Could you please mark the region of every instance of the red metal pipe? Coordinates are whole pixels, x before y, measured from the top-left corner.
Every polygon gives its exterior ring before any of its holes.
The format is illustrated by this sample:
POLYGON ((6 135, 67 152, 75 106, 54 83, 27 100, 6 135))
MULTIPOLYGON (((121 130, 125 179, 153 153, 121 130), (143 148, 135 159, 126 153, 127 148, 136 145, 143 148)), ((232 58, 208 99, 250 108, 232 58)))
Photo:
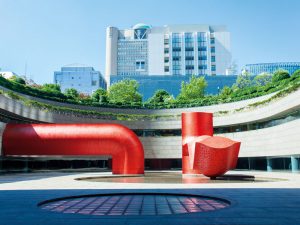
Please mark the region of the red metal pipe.
POLYGON ((211 113, 199 112, 184 112, 186 113, 182 113, 182 144, 182 173, 185 174, 199 174, 201 173, 200 168, 191 168, 190 164, 191 160, 192 160, 188 151, 188 143, 192 141, 192 139, 193 139, 200 136, 207 135, 212 136, 213 134, 213 114, 211 113))
POLYGON ((3 154, 7 156, 84 156, 111 155, 113 160, 112 170, 113 174, 144 174, 144 152, 143 147, 140 141, 133 131, 121 125, 113 124, 7 124, 3 134, 3 154))

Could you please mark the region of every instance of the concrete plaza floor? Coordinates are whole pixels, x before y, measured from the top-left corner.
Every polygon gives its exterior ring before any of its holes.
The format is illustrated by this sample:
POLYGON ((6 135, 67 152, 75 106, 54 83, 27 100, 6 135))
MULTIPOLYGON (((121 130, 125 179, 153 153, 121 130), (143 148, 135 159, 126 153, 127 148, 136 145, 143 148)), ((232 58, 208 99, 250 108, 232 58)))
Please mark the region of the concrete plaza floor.
POLYGON ((61 173, 57 172, 35 173, 4 174, 0 175, 0 225, 17 224, 23 225, 32 224, 40 224, 44 225, 53 224, 83 224, 87 225, 92 224, 119 224, 140 225, 149 224, 153 225, 168 224, 173 225, 182 224, 202 224, 259 225, 271 225, 300 224, 300 174, 296 173, 262 172, 234 171, 229 174, 238 174, 253 175, 260 178, 279 179, 269 182, 199 183, 124 183, 79 181, 75 178, 99 176, 106 176, 110 173, 61 173), (145 215, 127 216, 100 216, 73 214, 66 214, 47 211, 41 209, 36 205, 43 201, 55 198, 80 195, 101 194, 108 193, 172 193, 191 194, 218 197, 231 201, 231 206, 227 208, 214 211, 183 214, 149 216, 145 215))

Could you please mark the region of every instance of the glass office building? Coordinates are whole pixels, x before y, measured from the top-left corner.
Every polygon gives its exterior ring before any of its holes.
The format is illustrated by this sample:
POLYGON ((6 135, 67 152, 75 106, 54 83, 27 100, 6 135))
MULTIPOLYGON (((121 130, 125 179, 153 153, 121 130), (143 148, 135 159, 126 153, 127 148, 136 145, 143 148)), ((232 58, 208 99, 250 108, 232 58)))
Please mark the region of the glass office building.
MULTIPOLYGON (((146 75, 140 76, 142 75, 133 75, 123 76, 111 76, 110 80, 111 84, 118 82, 125 79, 132 79, 136 80, 139 84, 139 91, 143 96, 143 100, 147 100, 149 98, 154 94, 156 90, 163 89, 167 91, 175 97, 180 93, 181 85, 182 82, 189 82, 191 75, 182 76, 178 75, 169 76, 167 75, 156 75, 150 76, 146 75)), ((205 76, 207 83, 206 94, 218 94, 221 89, 225 86, 229 86, 230 87, 236 82, 237 76, 223 76, 217 75, 219 76, 205 76)))
POLYGON ((60 85, 62 91, 63 93, 66 89, 73 88, 77 90, 78 90, 78 92, 90 95, 96 90, 100 88, 106 89, 106 82, 102 75, 99 71, 95 71, 93 67, 83 65, 79 64, 70 64, 72 65, 68 65, 61 68, 61 71, 55 71, 54 74, 54 83, 60 85))
POLYGON ((252 75, 258 75, 262 73, 271 73, 271 74, 280 69, 286 70, 287 71, 291 74, 293 74, 296 70, 300 69, 300 62, 280 62, 276 63, 266 63, 250 64, 246 64, 242 69, 248 72, 252 75))
POLYGON ((105 74, 107 82, 109 83, 110 76, 157 75, 208 75, 227 75, 226 71, 231 65, 230 34, 224 26, 196 25, 166 25, 162 27, 155 27, 145 24, 137 24, 131 28, 122 30, 115 27, 108 27, 106 39, 106 70, 105 74))

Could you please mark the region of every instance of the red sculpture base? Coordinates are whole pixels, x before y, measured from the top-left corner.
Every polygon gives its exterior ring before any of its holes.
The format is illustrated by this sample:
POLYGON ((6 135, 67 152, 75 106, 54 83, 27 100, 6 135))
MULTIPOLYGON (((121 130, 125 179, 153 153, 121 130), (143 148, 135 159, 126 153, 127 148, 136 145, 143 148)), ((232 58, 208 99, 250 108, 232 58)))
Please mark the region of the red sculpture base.
POLYGON ((112 156, 112 170, 113 174, 144 174, 144 152, 143 147, 140 141, 133 131, 123 126, 115 124, 7 124, 3 136, 3 155, 8 156, 92 156, 103 155, 112 156))

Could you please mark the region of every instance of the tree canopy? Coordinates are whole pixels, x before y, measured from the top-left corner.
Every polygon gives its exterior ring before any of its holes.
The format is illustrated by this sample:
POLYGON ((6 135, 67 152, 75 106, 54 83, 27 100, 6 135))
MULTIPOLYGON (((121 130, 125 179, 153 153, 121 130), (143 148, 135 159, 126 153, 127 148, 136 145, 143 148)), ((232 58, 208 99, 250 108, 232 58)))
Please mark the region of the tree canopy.
POLYGON ((166 90, 160 89, 156 91, 152 97, 148 99, 148 103, 153 104, 166 103, 171 101, 174 100, 173 96, 169 94, 166 90))
POLYGON ((280 69, 276 71, 275 71, 272 78, 272 82, 276 82, 286 79, 288 79, 290 76, 289 72, 285 70, 280 69))
POLYGON ((141 104, 142 102, 142 96, 138 91, 138 82, 135 80, 133 80, 126 79, 119 82, 115 83, 111 85, 108 91, 108 99, 110 103, 128 104, 137 103, 141 104))
POLYGON ((44 84, 41 89, 44 91, 49 92, 61 92, 60 85, 56 84, 44 84))
POLYGON ((107 91, 105 89, 101 88, 97 89, 97 90, 93 92, 92 97, 92 99, 94 102, 105 103, 107 102, 107 91))
POLYGON ((180 93, 177 98, 178 98, 178 100, 188 101, 197 99, 205 97, 204 96, 206 86, 207 88, 207 83, 205 79, 206 78, 202 76, 198 77, 194 75, 193 75, 190 80, 190 81, 186 83, 184 82, 181 83, 181 88, 180 93))
POLYGON ((239 75, 238 76, 236 81, 234 85, 233 86, 234 88, 241 89, 248 87, 250 87, 252 85, 252 81, 250 73, 246 71, 243 72, 239 75))
POLYGON ((18 76, 13 75, 11 78, 8 79, 10 80, 17 83, 24 85, 26 84, 26 81, 22 78, 18 76))
POLYGON ((264 72, 265 73, 262 73, 256 76, 253 81, 254 81, 254 85, 259 86, 264 86, 272 81, 272 74, 264 72))
POLYGON ((69 98, 77 99, 79 96, 79 94, 77 90, 73 88, 70 88, 65 90, 65 95, 69 98))

